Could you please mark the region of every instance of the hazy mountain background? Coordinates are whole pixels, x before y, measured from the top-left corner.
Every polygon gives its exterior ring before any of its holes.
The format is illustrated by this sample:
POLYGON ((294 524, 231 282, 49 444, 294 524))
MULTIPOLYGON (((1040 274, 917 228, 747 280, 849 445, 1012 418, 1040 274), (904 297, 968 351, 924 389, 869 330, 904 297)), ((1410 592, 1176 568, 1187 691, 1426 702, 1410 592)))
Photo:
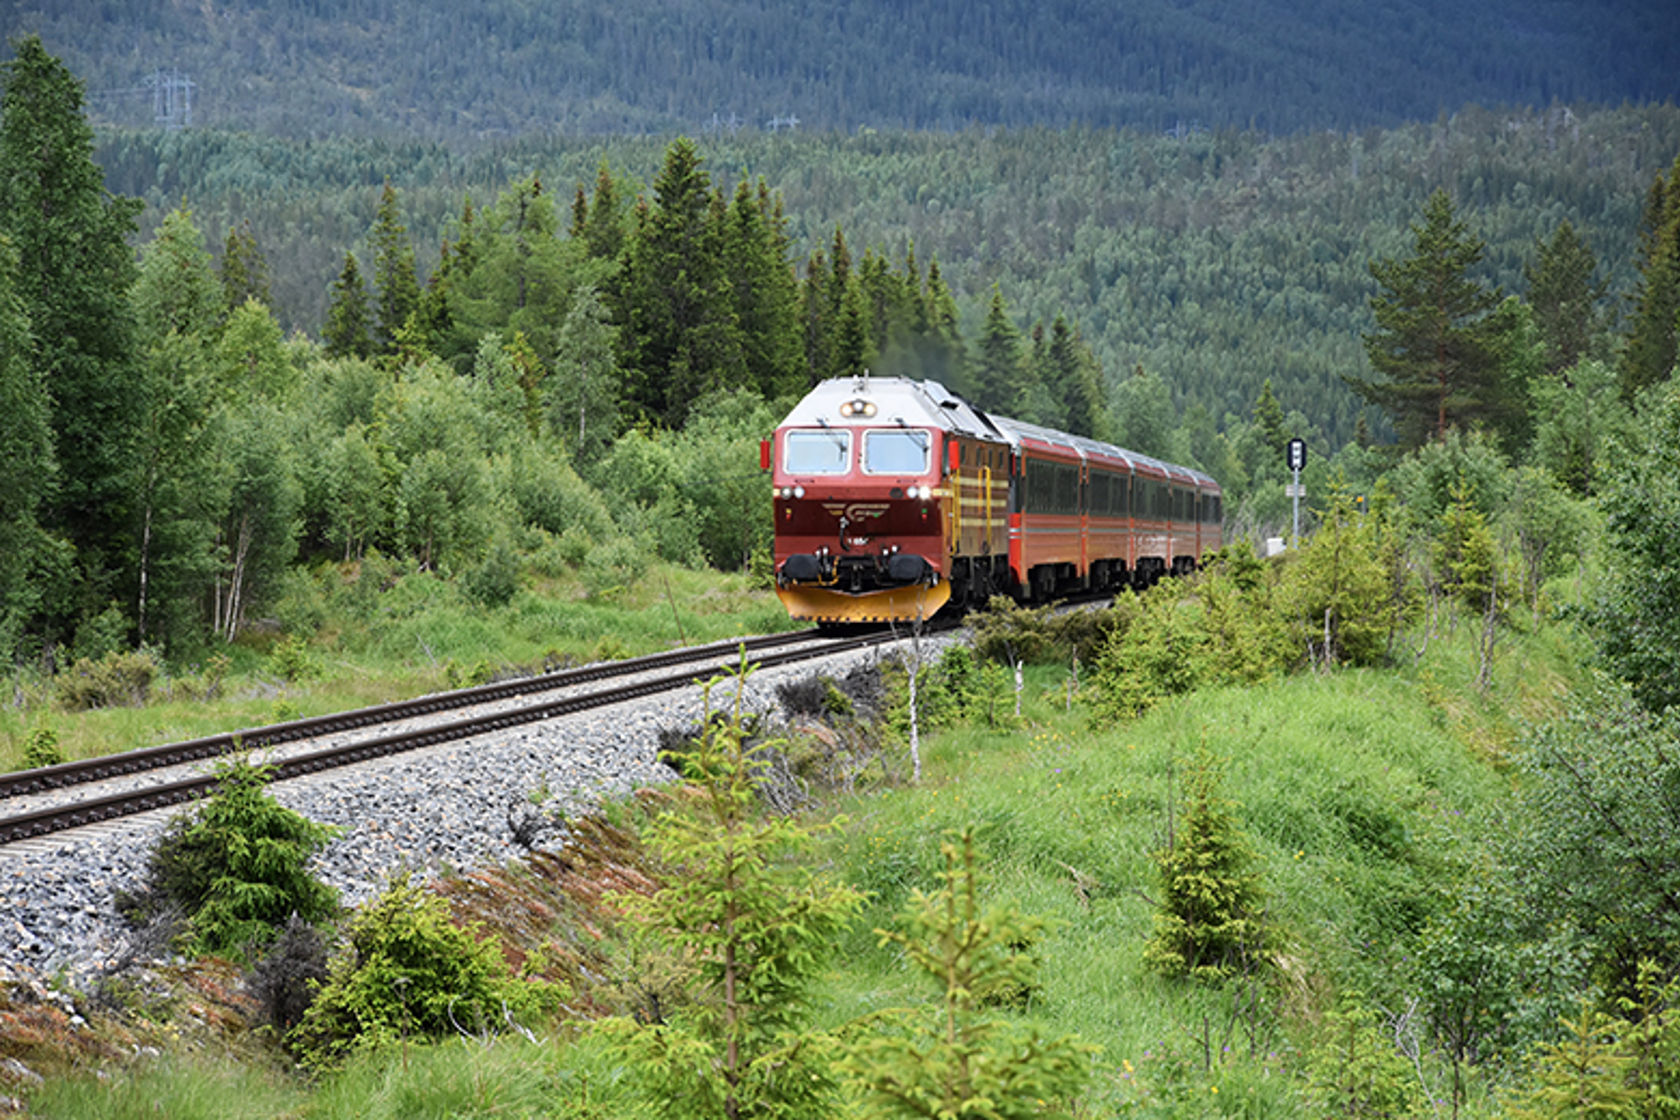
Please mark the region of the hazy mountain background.
POLYGON ((191 81, 193 124, 291 137, 373 134, 462 142, 509 135, 694 131, 704 127, 765 128, 778 118, 808 129, 962 129, 977 125, 1249 129, 1273 132, 1394 125, 1466 106, 1637 103, 1673 97, 1680 60, 1673 6, 1644 0, 1395 0, 1380 3, 1280 0, 806 0, 619 0, 613 3, 421 0, 6 0, 0 18, 8 34, 35 32, 87 82, 95 121, 136 127, 152 122, 157 72, 176 70, 191 81))

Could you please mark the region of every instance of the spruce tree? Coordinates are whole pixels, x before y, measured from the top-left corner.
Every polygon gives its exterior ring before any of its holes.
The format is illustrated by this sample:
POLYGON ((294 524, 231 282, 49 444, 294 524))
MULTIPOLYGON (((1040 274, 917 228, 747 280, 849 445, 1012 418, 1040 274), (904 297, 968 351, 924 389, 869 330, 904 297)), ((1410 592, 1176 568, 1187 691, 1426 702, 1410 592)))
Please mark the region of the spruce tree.
POLYGON ((738 670, 707 685, 704 729, 692 750, 682 756, 690 796, 679 798, 648 829, 648 842, 672 870, 657 893, 622 898, 643 942, 693 963, 685 981, 692 999, 660 1023, 615 1022, 609 1029, 654 1091, 657 1114, 686 1120, 835 1116, 829 1040, 810 1029, 812 988, 840 933, 861 903, 856 892, 806 871, 784 858, 808 845, 815 830, 795 818, 765 814, 756 790, 771 744, 749 742, 742 697, 752 669, 744 660, 738 670), (731 709, 715 718, 710 713, 710 697, 727 680, 735 690, 731 709))
POLYGON ((1633 305, 1621 360, 1623 392, 1631 400, 1647 387, 1671 378, 1676 365, 1680 309, 1680 156, 1666 178, 1659 172, 1648 194, 1642 225, 1639 255, 1640 280, 1632 298, 1633 305))
POLYGON ((1164 894, 1155 918, 1155 929, 1144 951, 1145 962, 1165 974, 1212 982, 1250 972, 1263 964, 1271 937, 1263 919, 1263 897, 1252 866, 1253 856, 1229 802, 1220 794, 1220 764, 1204 749, 1199 750, 1190 771, 1183 815, 1157 858, 1164 894))
POLYGON ((1469 275, 1485 254, 1485 246, 1455 214, 1450 197, 1439 189, 1427 201, 1422 223, 1413 225, 1414 251, 1408 259, 1371 261, 1368 270, 1383 290, 1369 301, 1378 329, 1363 336, 1368 359, 1381 379, 1344 378, 1363 398, 1388 412, 1404 446, 1413 447, 1444 436, 1447 429, 1480 420, 1498 423, 1507 409, 1495 339, 1495 312, 1504 296, 1469 275))
POLYGON ((250 298, 266 305, 271 304, 268 268, 266 258, 257 243, 249 221, 245 220, 240 227, 230 227, 225 240, 219 275, 222 289, 224 310, 229 313, 240 307, 250 298))
POLYGON ((930 896, 916 890, 905 908, 900 931, 878 930, 882 945, 894 944, 909 964, 937 987, 933 1004, 882 1014, 881 1020, 904 1019, 907 1031, 860 1032, 841 1066, 863 1094, 863 1116, 876 1120, 892 1118, 1010 1120, 1068 1115, 1066 1105, 1085 1085, 1093 1049, 1073 1035, 1047 1039, 1027 1025, 1010 1022, 1003 1013, 986 1007, 986 1001, 1036 988, 1036 960, 1029 948, 1044 934, 1044 923, 1003 906, 983 907, 973 832, 966 831, 942 844, 941 888, 930 896))
MULTIPOLYGON (((93 132, 83 113, 83 84, 32 35, 16 43, 16 54, 0 75, 0 230, 9 236, 18 261, 14 293, 32 330, 32 363, 52 402, 49 418, 59 470, 57 487, 41 495, 40 524, 72 542, 82 583, 80 608, 99 609, 115 597, 130 601, 134 544, 134 447, 144 406, 138 395, 133 315, 127 298, 136 272, 129 242, 142 202, 109 194, 93 157, 93 132)), ((72 619, 79 605, 61 602, 53 605, 72 619)))
POLYGON ((778 204, 773 204, 761 180, 757 193, 743 180, 738 186, 727 216, 723 240, 748 383, 768 400, 798 391, 801 378, 799 336, 799 291, 787 257, 788 239, 778 204))
POLYGON ((416 273, 414 251, 401 218, 397 193, 387 178, 383 188, 372 233, 374 256, 374 284, 377 306, 374 340, 377 351, 386 354, 396 354, 399 334, 420 303, 420 291, 416 273))
POLYGON ((725 203, 711 189, 695 144, 685 138, 672 142, 654 186, 654 203, 641 209, 623 252, 623 273, 615 291, 615 321, 621 330, 622 361, 629 381, 630 403, 646 418, 670 425, 681 424, 694 400, 712 389, 740 387, 746 380, 745 364, 723 248, 725 203))
POLYGON ((804 363, 807 386, 814 386, 826 376, 832 364, 832 328, 827 291, 833 281, 826 257, 820 249, 813 252, 806 262, 804 279, 800 286, 800 314, 804 363))
POLYGON ((371 337, 367 294, 354 254, 347 251, 341 273, 332 285, 326 321, 322 333, 325 352, 328 357, 368 357, 372 352, 373 342, 371 337))
POLYGON ((1551 240, 1537 243, 1534 261, 1524 267, 1524 277, 1528 287, 1527 300, 1546 347, 1545 371, 1552 376, 1563 375, 1589 354, 1603 318, 1599 308, 1608 286, 1606 281, 1594 281, 1598 260, 1567 219, 1560 223, 1551 240))
POLYGON ((1014 399, 1021 376, 1022 364, 1020 333, 1008 316, 1001 290, 995 284, 978 345, 978 353, 974 374, 974 393, 980 406, 985 409, 1004 411, 1014 399))

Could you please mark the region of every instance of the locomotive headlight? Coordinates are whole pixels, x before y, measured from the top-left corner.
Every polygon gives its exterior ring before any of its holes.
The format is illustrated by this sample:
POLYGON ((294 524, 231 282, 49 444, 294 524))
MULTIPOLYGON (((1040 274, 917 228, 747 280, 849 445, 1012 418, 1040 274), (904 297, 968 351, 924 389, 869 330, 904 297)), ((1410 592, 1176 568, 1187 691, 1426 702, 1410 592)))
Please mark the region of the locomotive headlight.
POLYGON ((910 495, 913 499, 928 500, 932 494, 931 488, 925 485, 910 488, 910 495))
POLYGON ((794 498, 803 498, 805 495, 805 489, 801 486, 795 486, 792 492, 794 498))

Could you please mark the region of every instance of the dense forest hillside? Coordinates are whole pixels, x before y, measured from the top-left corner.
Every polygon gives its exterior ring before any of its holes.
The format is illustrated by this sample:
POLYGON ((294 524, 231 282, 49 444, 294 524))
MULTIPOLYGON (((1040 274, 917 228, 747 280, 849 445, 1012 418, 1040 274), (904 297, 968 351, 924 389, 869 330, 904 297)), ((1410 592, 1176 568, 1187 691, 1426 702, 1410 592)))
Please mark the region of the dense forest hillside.
POLYGON ((1073 0, 928 0, 909 6, 877 0, 816 0, 793 8, 763 0, 537 4, 505 0, 459 5, 443 0, 245 0, 237 2, 126 4, 103 0, 6 0, 0 25, 8 34, 35 33, 87 82, 96 123, 133 126, 149 123, 160 110, 197 125, 301 138, 349 134, 426 137, 456 143, 504 136, 769 129, 775 123, 822 130, 1083 124, 1148 130, 1247 128, 1276 133, 1425 121, 1469 105, 1651 102, 1674 96, 1673 37, 1665 5, 1626 0, 1496 0, 1469 6, 1438 0, 1352 5, 1323 1, 1147 0, 1120 4, 1073 0))
MULTIPOLYGON (((1341 378, 1367 370, 1360 334, 1371 327, 1369 260, 1401 253, 1429 192, 1445 187, 1488 250, 1478 278, 1519 295, 1537 244, 1567 218, 1589 243, 1609 290, 1603 309, 1614 313, 1632 287, 1641 212, 1651 180, 1680 150, 1680 110, 1659 108, 1528 112, 1466 110, 1440 121, 1395 129, 1268 139, 1254 133, 1200 133, 1177 137, 1091 129, 856 135, 711 136, 699 145, 707 169, 726 193, 743 178, 763 180, 783 201, 795 261, 828 248, 837 227, 855 249, 940 263, 968 338, 979 334, 995 286, 1022 331, 1065 314, 1102 364, 1110 391, 1140 367, 1164 379, 1179 413, 1199 406, 1212 424, 1247 415, 1268 378, 1285 410, 1300 411, 1329 450, 1352 438, 1361 409, 1341 378)), ((140 232, 147 237, 170 209, 186 204, 213 246, 247 222, 267 258, 276 313, 283 326, 318 335, 347 248, 371 268, 371 233, 383 182, 395 186, 422 273, 431 271, 468 198, 486 206, 517 179, 533 174, 563 204, 579 186, 592 187, 604 162, 632 193, 651 185, 668 141, 654 138, 504 143, 470 155, 434 143, 351 140, 280 142, 232 132, 103 132, 96 154, 112 191, 145 199, 140 232)))

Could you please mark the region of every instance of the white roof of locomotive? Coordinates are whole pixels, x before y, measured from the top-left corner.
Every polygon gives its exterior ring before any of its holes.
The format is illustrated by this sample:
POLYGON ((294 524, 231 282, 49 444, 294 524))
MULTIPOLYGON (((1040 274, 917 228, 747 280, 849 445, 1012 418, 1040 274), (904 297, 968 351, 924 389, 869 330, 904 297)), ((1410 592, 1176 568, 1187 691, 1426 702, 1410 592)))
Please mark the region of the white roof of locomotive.
POLYGON ((782 424, 788 427, 852 426, 865 421, 840 414, 842 404, 861 399, 874 403, 877 412, 866 421, 873 426, 903 425, 950 431, 988 439, 1001 439, 1002 431, 984 414, 934 381, 915 381, 907 378, 866 376, 830 379, 817 384, 792 410, 782 424))

